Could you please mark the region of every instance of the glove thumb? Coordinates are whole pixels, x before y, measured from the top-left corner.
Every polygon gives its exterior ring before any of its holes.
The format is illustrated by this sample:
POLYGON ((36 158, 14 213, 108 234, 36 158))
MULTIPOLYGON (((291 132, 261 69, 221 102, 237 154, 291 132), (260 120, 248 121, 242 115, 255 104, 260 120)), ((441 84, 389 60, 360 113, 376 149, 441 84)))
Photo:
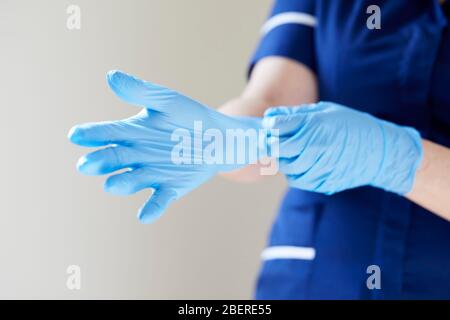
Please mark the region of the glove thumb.
POLYGON ((107 83, 115 94, 124 101, 130 104, 158 111, 168 111, 167 109, 174 105, 175 99, 184 96, 173 90, 145 81, 120 71, 112 70, 107 73, 107 83))

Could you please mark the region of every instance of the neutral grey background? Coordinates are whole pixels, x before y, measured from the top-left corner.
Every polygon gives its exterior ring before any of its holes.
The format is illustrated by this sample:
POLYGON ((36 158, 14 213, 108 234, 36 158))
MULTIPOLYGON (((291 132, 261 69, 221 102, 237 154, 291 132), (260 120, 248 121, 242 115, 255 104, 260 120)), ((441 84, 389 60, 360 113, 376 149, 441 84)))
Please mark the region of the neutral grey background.
POLYGON ((250 298, 259 266, 259 256, 280 197, 285 186, 281 178, 275 177, 255 185, 240 185, 217 178, 174 204, 161 220, 150 226, 140 225, 134 215, 150 192, 144 192, 131 197, 116 197, 103 193, 103 178, 84 177, 75 171, 75 162, 86 150, 70 144, 65 137, 71 126, 77 123, 125 118, 139 111, 119 101, 108 89, 104 80, 106 72, 111 69, 121 69, 146 79, 173 87, 214 107, 239 94, 245 83, 245 70, 248 59, 258 40, 259 31, 270 6, 270 0, 221 1, 203 0, 95 0, 0 0, 0 94, 1 120, 0 131, 2 175, 0 181, 0 298, 211 298, 250 298), (66 267, 73 264, 80 265, 82 273, 82 287, 79 292, 66 289, 66 267), (67 8, 71 3, 81 6, 81 31, 70 31, 66 29, 67 8))

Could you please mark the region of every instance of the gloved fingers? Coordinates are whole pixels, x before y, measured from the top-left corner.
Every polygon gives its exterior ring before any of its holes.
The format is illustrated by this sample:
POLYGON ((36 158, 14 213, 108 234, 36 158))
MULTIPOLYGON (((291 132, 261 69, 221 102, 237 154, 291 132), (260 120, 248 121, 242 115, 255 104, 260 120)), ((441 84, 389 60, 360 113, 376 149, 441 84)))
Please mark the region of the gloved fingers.
POLYGON ((88 147, 97 147, 106 146, 112 144, 126 144, 126 142, 130 137, 131 133, 129 125, 124 121, 105 121, 107 122, 88 123, 75 126, 69 132, 68 137, 71 142, 78 145, 88 147))
MULTIPOLYGON (((270 134, 275 136, 282 137, 286 137, 291 136, 297 132, 301 127, 305 125, 310 116, 307 112, 298 113, 288 113, 278 114, 272 113, 264 116, 262 123, 263 127, 268 130, 270 134)), ((282 108, 293 109, 289 107, 279 107, 278 109, 282 108)))
POLYGON ((319 188, 323 188, 322 187, 324 183, 324 180, 322 180, 318 177, 311 177, 311 172, 304 172, 306 173, 298 174, 294 174, 286 175, 287 182, 290 187, 296 188, 304 190, 313 190, 319 192, 319 188))
POLYGON ((279 158, 279 167, 281 172, 286 175, 300 175, 310 170, 317 161, 317 157, 313 156, 304 157, 300 154, 291 158, 279 158))
POLYGON ((154 169, 150 167, 143 167, 134 169, 115 175, 109 177, 105 182, 104 187, 105 191, 115 195, 130 195, 138 192, 146 188, 149 188, 153 185, 157 184, 158 180, 161 180, 161 176, 154 169))
POLYGON ((106 148, 95 151, 81 157, 77 164, 78 171, 87 175, 101 175, 108 174, 121 169, 128 168, 138 165, 142 157, 137 151, 132 148, 121 146, 111 146, 106 148))
POLYGON ((285 107, 285 106, 270 108, 266 110, 263 120, 263 127, 272 131, 277 128, 280 137, 291 136, 315 117, 328 111, 332 111, 333 108, 329 104, 322 102, 315 104, 308 104, 292 107, 285 107))
POLYGON ((292 123, 289 121, 283 124, 279 123, 275 128, 282 128, 286 125, 287 126, 291 126, 292 130, 289 134, 281 135, 272 135, 267 138, 267 145, 270 150, 277 150, 278 157, 281 159, 289 159, 299 157, 306 151, 309 153, 317 151, 317 147, 312 144, 314 140, 314 135, 317 134, 306 122, 302 125, 298 126, 298 124, 292 123), (309 148, 309 152, 305 150, 308 150, 309 148))
POLYGON ((165 112, 169 111, 171 107, 178 105, 183 105, 187 103, 192 103, 191 99, 175 91, 137 78, 131 75, 118 71, 110 71, 107 75, 107 82, 114 93, 123 100, 128 103, 156 111, 165 112))
POLYGON ((327 102, 321 101, 317 103, 301 104, 302 105, 288 107, 284 106, 275 107, 267 109, 264 113, 264 117, 281 116, 285 116, 296 115, 300 113, 316 113, 321 112, 335 108, 335 104, 331 105, 327 102))
POLYGON ((297 115, 300 113, 313 113, 322 112, 330 108, 329 104, 322 102, 308 104, 304 104, 297 106, 292 106, 288 107, 284 106, 274 107, 267 109, 264 114, 264 117, 281 116, 288 116, 297 115))
POLYGON ((321 171, 310 170, 302 174, 292 175, 286 175, 289 186, 297 188, 307 190, 313 190, 316 192, 327 194, 327 195, 331 195, 337 192, 344 190, 343 188, 339 187, 339 181, 334 180, 331 178, 332 172, 331 170, 327 170, 321 171))
POLYGON ((282 106, 274 107, 267 109, 264 113, 264 117, 283 116, 287 116, 295 114, 299 112, 299 110, 304 108, 309 105, 303 105, 299 106, 289 106, 291 107, 286 106, 282 106))
POLYGON ((162 187, 155 190, 151 197, 138 212, 138 218, 141 222, 146 224, 151 223, 158 219, 165 211, 172 202, 177 199, 177 194, 174 190, 167 188, 162 187))

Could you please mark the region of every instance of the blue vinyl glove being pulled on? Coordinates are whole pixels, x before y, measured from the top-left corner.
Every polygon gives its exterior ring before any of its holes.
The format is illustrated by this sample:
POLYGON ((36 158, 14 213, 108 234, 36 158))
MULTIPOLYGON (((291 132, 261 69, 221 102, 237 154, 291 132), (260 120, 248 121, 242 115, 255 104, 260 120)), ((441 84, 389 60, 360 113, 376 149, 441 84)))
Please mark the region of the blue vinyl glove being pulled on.
POLYGON ((109 174, 122 169, 126 171, 109 177, 105 183, 105 190, 113 194, 124 195, 132 194, 146 188, 151 188, 155 191, 137 214, 142 223, 149 223, 161 216, 172 201, 176 200, 208 180, 218 172, 231 170, 255 162, 263 156, 265 143, 257 141, 258 150, 247 150, 256 146, 239 139, 230 144, 228 133, 245 133, 251 131, 262 133, 261 118, 233 118, 213 110, 177 92, 136 78, 118 71, 108 72, 107 79, 109 85, 116 95, 126 102, 143 108, 139 114, 126 120, 83 124, 72 128, 68 137, 73 143, 87 147, 106 147, 81 157, 77 165, 79 172, 89 175, 100 175, 109 174))
POLYGON ((263 126, 268 129, 279 129, 279 141, 275 140, 279 145, 279 170, 286 175, 290 186, 300 189, 322 193, 331 194, 348 189, 367 185, 376 187, 399 194, 408 193, 412 188, 416 171, 422 159, 422 147, 420 134, 413 128, 399 126, 389 122, 381 120, 369 114, 328 102, 321 102, 316 104, 294 107, 280 107, 268 109, 263 120, 263 126))

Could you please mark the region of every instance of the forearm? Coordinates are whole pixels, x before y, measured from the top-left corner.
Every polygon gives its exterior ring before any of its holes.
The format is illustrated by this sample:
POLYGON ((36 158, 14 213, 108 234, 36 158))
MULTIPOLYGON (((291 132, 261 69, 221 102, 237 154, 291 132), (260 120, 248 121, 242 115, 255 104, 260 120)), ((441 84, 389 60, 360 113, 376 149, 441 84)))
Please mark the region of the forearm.
POLYGON ((318 98, 316 78, 313 72, 305 66, 292 60, 280 57, 268 57, 258 62, 253 71, 250 79, 242 94, 237 98, 230 101, 221 106, 219 110, 224 113, 231 115, 238 115, 261 116, 268 107, 283 105, 288 106, 316 102, 318 98))
POLYGON ((418 169, 412 191, 406 195, 407 198, 447 220, 450 220, 450 149, 427 140, 422 140, 424 155, 420 168, 418 169))

